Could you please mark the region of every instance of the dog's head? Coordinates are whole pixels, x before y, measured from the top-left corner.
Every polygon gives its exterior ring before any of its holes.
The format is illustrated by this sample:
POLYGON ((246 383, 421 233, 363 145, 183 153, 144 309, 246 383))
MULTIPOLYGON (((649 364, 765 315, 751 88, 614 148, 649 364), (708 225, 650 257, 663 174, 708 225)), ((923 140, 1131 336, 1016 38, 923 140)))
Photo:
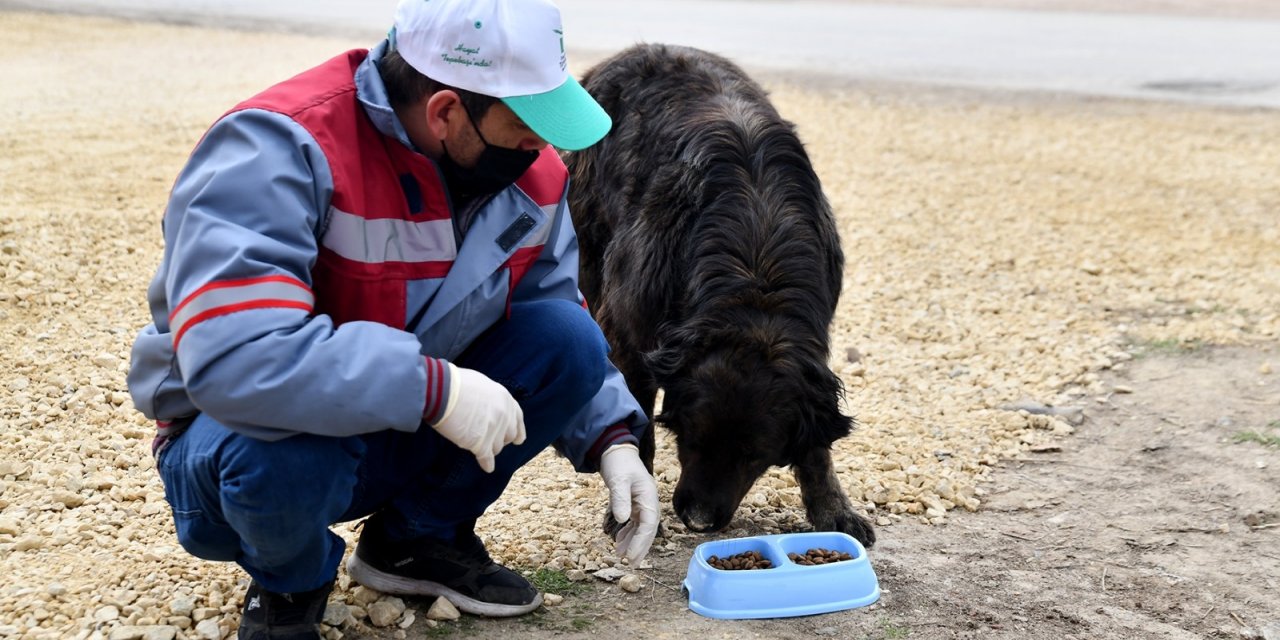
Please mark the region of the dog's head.
POLYGON ((685 524, 693 531, 716 531, 726 526, 754 482, 771 466, 788 466, 814 448, 829 448, 835 440, 849 433, 853 421, 837 409, 843 385, 820 358, 809 356, 814 350, 799 348, 789 340, 757 335, 735 335, 733 330, 701 335, 698 339, 670 341, 645 358, 658 385, 664 389, 663 412, 655 419, 675 432, 681 473, 673 498, 674 509, 685 524))

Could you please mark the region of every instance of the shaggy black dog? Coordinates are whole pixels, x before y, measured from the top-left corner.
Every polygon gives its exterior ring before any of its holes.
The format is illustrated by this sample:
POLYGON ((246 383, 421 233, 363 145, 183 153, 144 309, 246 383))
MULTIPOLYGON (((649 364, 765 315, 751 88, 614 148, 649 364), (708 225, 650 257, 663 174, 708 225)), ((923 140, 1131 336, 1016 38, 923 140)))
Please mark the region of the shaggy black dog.
MULTIPOLYGON (((840 293, 843 259, 833 215, 794 126, 780 117, 762 89, 729 60, 694 48, 640 44, 601 63, 584 75, 583 84, 613 118, 613 131, 592 149, 565 155, 572 179, 570 206, 580 239, 582 289, 614 350, 612 355, 634 394, 651 415, 658 388, 664 391, 663 412, 655 420, 675 432, 682 471, 673 499, 675 511, 691 530, 712 531, 726 527, 749 488, 771 466, 792 466, 814 528, 847 532, 869 546, 875 541, 872 527, 852 509, 831 466, 830 445, 850 432, 852 420, 837 409, 842 384, 826 365, 829 349, 828 328, 840 293)), ((652 429, 640 448, 651 470, 654 447, 652 429)))

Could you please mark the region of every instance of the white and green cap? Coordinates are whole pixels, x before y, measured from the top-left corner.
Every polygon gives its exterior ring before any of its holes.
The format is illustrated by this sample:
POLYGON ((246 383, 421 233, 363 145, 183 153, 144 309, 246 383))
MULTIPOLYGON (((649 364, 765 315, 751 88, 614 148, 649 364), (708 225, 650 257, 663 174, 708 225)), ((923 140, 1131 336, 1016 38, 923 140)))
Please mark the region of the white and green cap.
POLYGON ((611 118, 568 71, 559 8, 546 0, 400 0, 392 33, 394 45, 406 62, 421 73, 441 83, 472 92, 499 98, 535 133, 555 147, 567 150, 580 150, 600 140, 611 129, 611 118))

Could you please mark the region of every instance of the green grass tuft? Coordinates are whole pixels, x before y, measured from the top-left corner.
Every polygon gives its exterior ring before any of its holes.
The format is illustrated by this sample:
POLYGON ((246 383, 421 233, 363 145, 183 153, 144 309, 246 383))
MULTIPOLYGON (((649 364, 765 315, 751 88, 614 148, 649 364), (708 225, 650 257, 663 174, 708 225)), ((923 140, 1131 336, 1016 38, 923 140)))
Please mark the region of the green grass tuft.
POLYGON ((544 568, 536 569, 531 575, 526 575, 535 588, 544 593, 552 593, 565 596, 578 595, 589 589, 586 582, 575 582, 568 579, 564 571, 544 568))
POLYGON ((1205 343, 1199 340, 1195 340, 1184 342, 1177 339, 1164 339, 1143 342, 1135 344, 1135 355, 1139 357, 1157 355, 1175 355, 1191 353, 1205 347, 1205 343))
POLYGON ((885 640, 899 640, 908 637, 911 632, 909 628, 904 626, 899 626, 888 620, 884 620, 881 625, 885 640))
POLYGON ((1280 447, 1280 435, 1265 434, 1255 431, 1244 431, 1236 434, 1233 438, 1234 443, 1255 442, 1270 447, 1280 447))

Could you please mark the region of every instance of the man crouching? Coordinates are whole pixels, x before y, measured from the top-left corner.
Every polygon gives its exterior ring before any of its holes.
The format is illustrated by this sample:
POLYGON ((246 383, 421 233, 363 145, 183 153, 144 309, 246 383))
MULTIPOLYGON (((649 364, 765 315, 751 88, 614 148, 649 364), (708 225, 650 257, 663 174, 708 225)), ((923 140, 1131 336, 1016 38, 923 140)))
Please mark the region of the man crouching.
POLYGON ((328 525, 369 516, 347 568, 355 581, 385 593, 446 597, 464 612, 492 616, 520 615, 539 607, 542 597, 525 578, 492 561, 474 530, 477 518, 502 494, 514 472, 552 444, 580 471, 602 473, 616 517, 629 521, 618 552, 635 563, 647 553, 657 527, 657 491, 634 446, 648 424, 608 356, 606 342, 578 292, 576 241, 566 204, 567 173, 553 146, 574 151, 596 143, 610 128, 610 118, 566 71, 559 10, 544 0, 404 0, 388 39, 370 51, 352 50, 248 99, 218 120, 199 142, 173 188, 164 219, 165 256, 147 293, 154 323, 141 332, 134 347, 128 384, 136 407, 160 425, 153 448, 182 547, 203 559, 237 562, 251 577, 238 638, 314 639, 345 545, 328 525))

